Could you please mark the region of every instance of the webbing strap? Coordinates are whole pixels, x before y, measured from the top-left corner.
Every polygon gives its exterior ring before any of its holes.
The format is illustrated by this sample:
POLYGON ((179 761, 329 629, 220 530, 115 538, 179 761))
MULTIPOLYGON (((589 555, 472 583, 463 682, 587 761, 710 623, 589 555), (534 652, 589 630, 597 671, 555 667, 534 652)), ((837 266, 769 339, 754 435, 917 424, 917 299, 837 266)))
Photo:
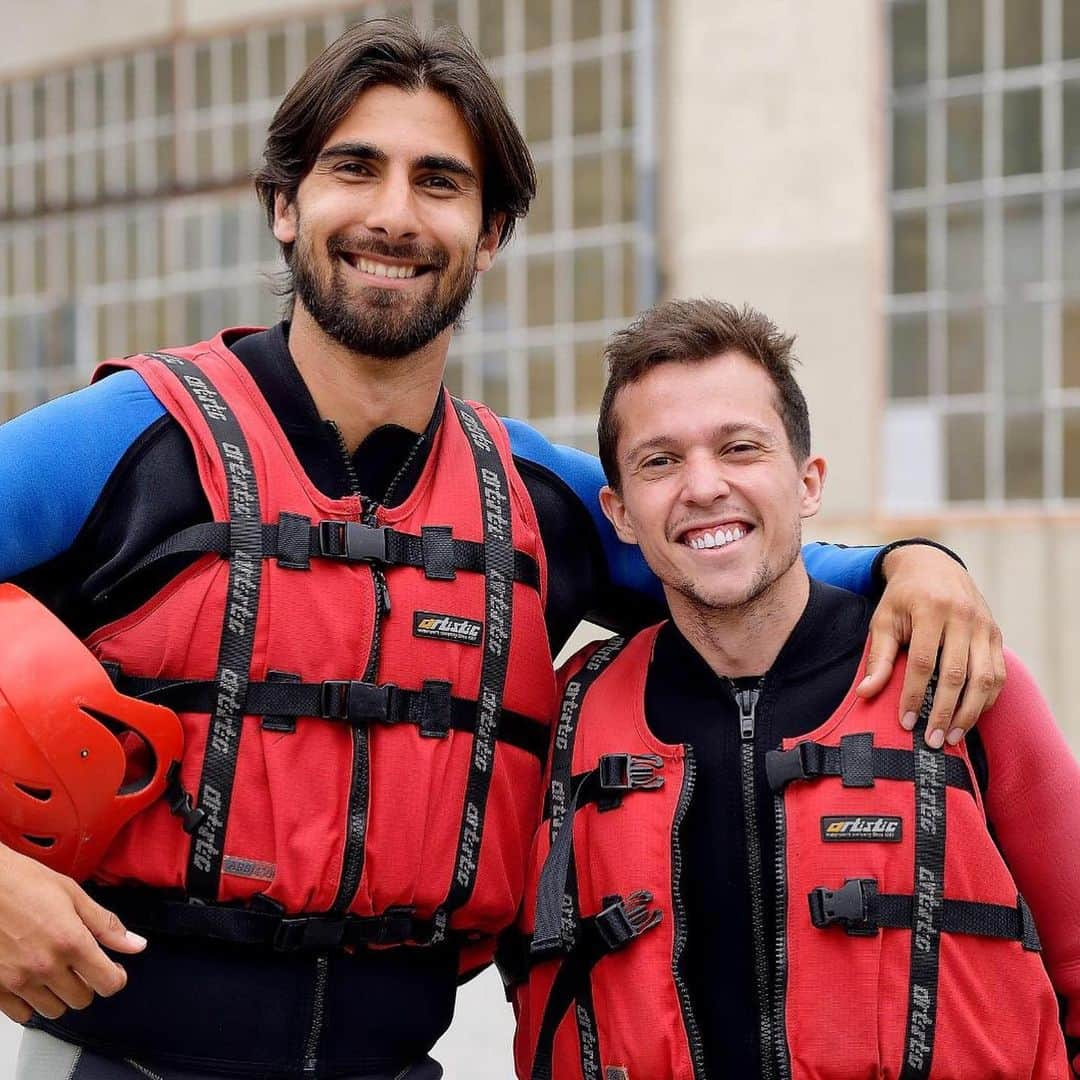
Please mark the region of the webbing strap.
POLYGON ((225 400, 195 362, 163 353, 146 354, 170 371, 199 408, 216 443, 226 481, 229 510, 229 572, 216 675, 217 692, 210 715, 209 728, 196 806, 206 814, 193 836, 189 856, 186 885, 188 893, 197 899, 214 900, 218 892, 226 825, 230 807, 258 613, 261 572, 261 520, 259 494, 252 460, 242 429, 225 400))
MULTIPOLYGON (((633 790, 654 790, 663 786, 664 778, 656 774, 664 763, 659 755, 637 755, 626 753, 613 753, 600 756, 597 767, 585 773, 575 774, 570 779, 571 798, 576 811, 594 802, 602 810, 610 809, 620 804, 622 796, 633 790)), ((551 816, 551 790, 546 793, 542 820, 548 821, 551 816)))
POLYGON ((913 733, 915 764, 915 857, 908 1014, 904 1043, 904 1059, 899 1080, 915 1080, 929 1076, 932 1062, 937 1015, 940 950, 940 919, 944 890, 946 827, 946 756, 943 749, 934 750, 926 745, 924 738, 933 701, 936 678, 931 678, 913 733))
MULTIPOLYGON (((843 746, 830 746, 812 742, 803 742, 788 750, 769 751, 766 755, 766 772, 773 792, 781 792, 788 783, 798 780, 810 780, 826 777, 840 777, 846 786, 867 786, 866 777, 913 782, 916 774, 916 753, 911 750, 873 747, 863 743, 847 743, 843 746), (868 772, 864 765, 864 748, 869 751, 868 772), (858 753, 851 753, 852 748, 858 748, 858 753)), ((944 760, 945 785, 962 789, 973 795, 974 790, 969 772, 961 758, 947 755, 944 760)), ((854 740, 860 736, 847 736, 854 740)))
POLYGON ((573 924, 577 911, 576 888, 571 891, 570 912, 564 905, 571 868, 573 845, 572 817, 582 793, 582 785, 571 795, 571 765, 581 706, 588 689, 614 659, 626 642, 622 637, 615 637, 606 642, 591 656, 578 673, 566 683, 554 743, 549 797, 551 812, 549 827, 551 846, 540 875, 536 903, 536 917, 532 948, 537 954, 562 947, 565 937, 573 935, 573 924), (571 925, 564 928, 563 919, 568 914, 571 925))
MULTIPOLYGON (((245 709, 249 715, 272 717, 310 717, 362 726, 378 723, 415 725, 423 736, 442 737, 451 729, 469 733, 476 731, 477 701, 442 694, 443 683, 425 685, 423 690, 407 690, 391 684, 373 684, 355 680, 312 683, 274 680, 249 682, 245 709)), ((178 712, 209 713, 216 693, 215 684, 208 680, 177 680, 144 678, 126 675, 111 666, 107 668, 118 691, 129 696, 159 704, 178 712)), ((543 762, 547 754, 548 728, 543 722, 503 709, 497 733, 499 739, 529 752, 543 762)))
MULTIPOLYGON (((388 527, 374 527, 353 521, 326 520, 314 523, 301 515, 283 513, 277 523, 260 525, 260 558, 275 559, 285 568, 306 569, 312 558, 335 561, 377 563, 389 566, 409 566, 423 569, 432 580, 452 579, 456 571, 482 573, 484 568, 484 548, 481 543, 451 538, 448 527, 442 530, 427 526, 421 536, 396 531, 388 527)), ((234 541, 228 522, 207 522, 185 528, 156 546, 108 588, 110 592, 158 561, 177 555, 214 553, 223 556, 231 555, 234 541)), ((513 554, 513 576, 515 581, 539 590, 539 571, 536 561, 527 553, 515 550, 513 554)))
MULTIPOLYGON (((821 887, 814 889, 808 896, 812 923, 819 928, 841 923, 849 934, 857 936, 874 934, 881 928, 913 929, 915 924, 915 898, 908 894, 879 894, 875 879, 851 879, 836 891, 821 887)), ((1030 908, 1019 894, 1015 906, 960 900, 944 899, 933 920, 939 932, 980 936, 1020 942, 1026 951, 1040 952, 1041 945, 1030 908)))
POLYGON ((463 401, 451 399, 468 441, 474 461, 479 489, 484 532, 483 553, 486 622, 472 753, 452 879, 446 899, 437 914, 441 933, 446 934, 451 915, 469 901, 474 889, 478 871, 488 795, 493 767, 510 650, 513 608, 514 555, 509 484, 498 449, 474 410, 463 401))

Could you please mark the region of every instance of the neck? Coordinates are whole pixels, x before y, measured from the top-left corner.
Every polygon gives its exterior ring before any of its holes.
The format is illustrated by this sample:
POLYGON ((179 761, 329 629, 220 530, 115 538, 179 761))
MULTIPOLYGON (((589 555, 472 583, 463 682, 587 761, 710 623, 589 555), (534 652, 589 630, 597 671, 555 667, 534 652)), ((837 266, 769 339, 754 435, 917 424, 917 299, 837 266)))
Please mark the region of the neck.
POLYGON ((325 334, 298 300, 294 306, 288 341, 290 352, 322 419, 335 421, 351 453, 374 429, 386 424, 395 424, 418 433, 425 429, 434 409, 441 386, 452 331, 448 328, 420 350, 401 358, 391 359, 370 356, 350 350, 325 334))
POLYGON ((809 596, 809 579, 800 556, 789 569, 759 594, 742 604, 727 608, 709 607, 670 588, 665 589, 673 621, 681 633, 717 675, 735 678, 762 675, 769 671, 805 609, 809 596))

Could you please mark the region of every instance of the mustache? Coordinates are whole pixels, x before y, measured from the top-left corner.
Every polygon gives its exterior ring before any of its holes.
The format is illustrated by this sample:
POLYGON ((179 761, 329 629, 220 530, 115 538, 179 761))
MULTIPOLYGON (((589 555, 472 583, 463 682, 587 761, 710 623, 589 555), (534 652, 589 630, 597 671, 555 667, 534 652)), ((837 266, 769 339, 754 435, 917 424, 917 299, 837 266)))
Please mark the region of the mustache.
POLYGON ((374 238, 352 239, 345 236, 331 236, 327 242, 328 252, 333 256, 349 254, 355 256, 367 255, 405 260, 437 270, 445 269, 449 261, 447 253, 441 248, 414 243, 404 243, 394 244, 374 238))

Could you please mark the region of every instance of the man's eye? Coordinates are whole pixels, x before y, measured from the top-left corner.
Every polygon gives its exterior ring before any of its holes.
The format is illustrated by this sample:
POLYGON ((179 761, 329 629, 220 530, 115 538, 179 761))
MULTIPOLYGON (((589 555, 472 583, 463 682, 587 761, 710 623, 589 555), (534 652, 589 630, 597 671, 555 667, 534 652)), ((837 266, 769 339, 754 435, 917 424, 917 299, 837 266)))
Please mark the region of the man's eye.
POLYGON ((642 467, 647 469, 652 468, 660 468, 665 467, 671 464, 673 459, 667 455, 655 455, 643 461, 642 467))
POLYGON ((452 192, 458 190, 457 186, 450 178, 440 175, 426 177, 421 183, 427 188, 440 191, 452 192))
POLYGON ((759 448, 754 444, 741 442, 729 445, 726 449, 727 454, 746 455, 756 452, 759 448))
POLYGON ((363 163, 355 161, 346 161, 339 165, 337 171, 342 174, 350 176, 365 176, 370 174, 369 168, 363 163))

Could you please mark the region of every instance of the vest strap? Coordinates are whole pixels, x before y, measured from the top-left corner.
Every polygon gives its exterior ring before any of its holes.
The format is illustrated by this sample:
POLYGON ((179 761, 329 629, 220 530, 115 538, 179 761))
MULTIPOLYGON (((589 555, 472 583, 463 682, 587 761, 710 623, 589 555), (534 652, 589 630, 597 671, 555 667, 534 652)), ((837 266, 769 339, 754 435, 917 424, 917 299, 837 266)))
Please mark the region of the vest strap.
MULTIPOLYGON (((452 580, 458 571, 480 573, 484 571, 484 544, 452 538, 450 526, 424 526, 421 537, 386 527, 374 527, 354 521, 327 520, 316 522, 302 515, 282 513, 277 523, 260 525, 258 554, 263 560, 275 559, 283 569, 308 570, 312 559, 421 568, 430 580, 452 580)), ((172 556, 213 553, 226 558, 234 553, 236 538, 228 522, 208 522, 184 528, 155 547, 95 599, 101 599, 152 564, 172 556)), ((513 580, 538 591, 540 579, 536 559, 523 551, 513 550, 513 580)))
MULTIPOLYGON (((914 782, 916 774, 916 751, 875 747, 863 741, 847 743, 846 739, 861 740, 861 735, 844 736, 841 746, 829 746, 814 742, 802 742, 788 750, 769 751, 766 755, 766 769, 770 788, 778 794, 792 781, 818 779, 824 777, 840 777, 844 786, 872 786, 873 779, 886 779, 914 782)), ((961 758, 947 755, 944 759, 945 785, 959 788, 974 796, 974 789, 969 772, 961 758)))
MULTIPOLYGON (((601 813, 621 804, 623 796, 633 790, 654 790, 663 786, 664 778, 655 774, 664 764, 659 756, 651 754, 638 755, 626 753, 601 755, 597 768, 584 773, 574 774, 571 779, 571 798, 577 810, 594 802, 601 813)), ((550 819, 552 808, 551 792, 545 794, 543 820, 550 819)))
MULTIPOLYGON (((249 682, 245 713, 270 719, 272 730, 287 730, 283 718, 308 717, 345 723, 354 726, 409 724, 417 727, 421 736, 437 738, 446 736, 450 730, 476 733, 477 701, 450 696, 448 683, 431 680, 420 690, 403 689, 392 684, 373 684, 355 680, 334 680, 310 683, 283 680, 278 674, 273 680, 249 682)), ((111 664, 106 667, 119 693, 169 707, 178 712, 209 713, 217 697, 217 684, 211 680, 176 680, 130 676, 111 664)), ((496 737, 535 756, 542 764, 547 758, 548 726, 539 721, 509 710, 502 710, 496 737)))
MULTIPOLYGON (((269 948, 290 953, 320 950, 410 944, 425 945, 430 943, 434 927, 433 920, 418 918, 411 907, 394 907, 377 916, 283 915, 273 902, 263 898, 266 909, 167 899, 150 890, 92 885, 87 888, 93 897, 116 914, 126 926, 153 935, 218 941, 235 945, 269 948)), ((455 944, 464 943, 464 935, 455 935, 455 944)))
MULTIPOLYGON (((881 928, 912 929, 915 924, 913 895, 878 893, 875 879, 849 879, 837 891, 818 886, 808 896, 812 924, 820 929, 839 924, 850 934, 856 936, 875 936, 881 928)), ((1026 951, 1041 952, 1041 945, 1030 910, 1023 897, 1018 895, 1016 907, 977 902, 945 899, 933 921, 939 932, 982 936, 1020 942, 1026 951)))

